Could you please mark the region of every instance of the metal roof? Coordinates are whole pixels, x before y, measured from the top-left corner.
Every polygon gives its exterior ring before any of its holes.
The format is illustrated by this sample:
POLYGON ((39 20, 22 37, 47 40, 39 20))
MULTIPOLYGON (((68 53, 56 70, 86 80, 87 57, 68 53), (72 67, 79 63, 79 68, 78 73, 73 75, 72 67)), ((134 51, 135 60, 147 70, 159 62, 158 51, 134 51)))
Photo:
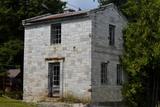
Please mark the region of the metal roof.
POLYGON ((108 4, 104 6, 102 6, 98 8, 86 11, 81 11, 71 12, 67 12, 55 14, 47 14, 39 16, 38 16, 24 20, 22 22, 24 26, 40 23, 52 21, 52 20, 55 21, 65 19, 70 20, 72 18, 78 18, 87 17, 91 14, 90 13, 99 11, 103 11, 102 10, 111 6, 117 10, 117 13, 118 11, 120 15, 125 19, 121 13, 114 4, 110 3, 111 4, 108 4))
POLYGON ((52 20, 66 18, 72 17, 83 16, 87 16, 87 12, 89 11, 78 11, 76 12, 67 12, 56 14, 53 15, 49 14, 44 15, 35 17, 29 19, 23 20, 23 24, 25 25, 27 23, 34 23, 39 22, 52 20))

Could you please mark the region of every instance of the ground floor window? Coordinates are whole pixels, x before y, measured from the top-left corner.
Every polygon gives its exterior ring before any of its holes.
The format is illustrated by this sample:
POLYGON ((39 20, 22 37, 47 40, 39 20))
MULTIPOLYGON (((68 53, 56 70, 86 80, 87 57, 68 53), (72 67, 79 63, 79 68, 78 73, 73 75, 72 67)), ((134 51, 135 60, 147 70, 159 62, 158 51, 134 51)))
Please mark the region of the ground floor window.
POLYGON ((122 79, 123 75, 122 70, 122 66, 119 64, 117 64, 117 85, 122 85, 122 79))
POLYGON ((107 69, 108 63, 103 63, 105 62, 101 63, 101 84, 104 85, 108 83, 108 77, 107 79, 108 74, 107 73, 107 69))

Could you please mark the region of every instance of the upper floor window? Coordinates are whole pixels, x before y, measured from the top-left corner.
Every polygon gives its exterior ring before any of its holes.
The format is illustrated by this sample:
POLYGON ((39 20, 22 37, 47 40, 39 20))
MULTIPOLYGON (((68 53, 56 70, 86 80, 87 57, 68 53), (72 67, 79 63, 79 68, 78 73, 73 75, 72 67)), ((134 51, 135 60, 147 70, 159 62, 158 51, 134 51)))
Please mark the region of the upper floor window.
POLYGON ((109 27, 109 45, 113 46, 115 43, 115 26, 110 24, 109 27))
POLYGON ((117 64, 117 85, 122 85, 122 74, 123 76, 122 70, 122 66, 119 64, 117 64))
POLYGON ((61 42, 61 24, 52 24, 51 27, 51 44, 60 44, 61 42))
POLYGON ((108 77, 107 79, 108 76, 107 71, 108 63, 103 63, 105 62, 101 63, 101 84, 104 85, 108 83, 108 77))

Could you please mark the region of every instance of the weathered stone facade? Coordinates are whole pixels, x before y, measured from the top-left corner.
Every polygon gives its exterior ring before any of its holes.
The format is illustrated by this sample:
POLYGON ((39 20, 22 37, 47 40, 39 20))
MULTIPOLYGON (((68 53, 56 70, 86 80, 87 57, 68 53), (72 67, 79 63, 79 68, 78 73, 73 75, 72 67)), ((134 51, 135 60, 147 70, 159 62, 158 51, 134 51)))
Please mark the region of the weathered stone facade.
POLYGON ((25 34, 25 45, 24 66, 24 100, 38 100, 37 97, 39 98, 45 96, 47 97, 48 91, 48 63, 53 62, 55 61, 45 61, 45 58, 60 57, 65 57, 65 61, 60 61, 61 63, 61 81, 61 93, 63 89, 63 94, 67 93, 72 94, 79 96, 90 96, 90 94, 87 90, 91 88, 91 39, 89 36, 91 33, 91 22, 90 20, 86 18, 87 19, 80 19, 69 21, 67 21, 61 22, 62 28, 62 43, 58 45, 50 45, 50 24, 38 25, 37 25, 30 27, 26 27, 25 34))
POLYGON ((121 86, 118 86, 116 82, 117 78, 117 64, 119 64, 119 57, 122 53, 123 45, 123 36, 122 31, 125 25, 126 25, 126 21, 124 17, 118 12, 116 7, 112 7, 112 5, 110 5, 108 6, 103 8, 96 11, 92 11, 91 14, 93 22, 92 23, 92 48, 92 53, 91 57, 92 61, 92 91, 93 89, 92 96, 92 100, 95 102, 118 102, 122 101, 121 88, 121 86), (101 62, 109 62, 108 65, 108 84, 106 85, 101 85, 101 80, 100 76, 101 66, 101 62), (110 46, 109 43, 109 24, 115 25, 115 44, 114 46, 110 46))
POLYGON ((60 18, 44 21, 31 21, 34 19, 29 19, 24 21, 25 29, 25 38, 24 61, 24 97, 23 95, 25 101, 37 101, 42 99, 48 96, 48 64, 51 62, 60 62, 60 94, 65 97, 66 95, 71 94, 77 97, 82 98, 89 99, 94 102, 119 102, 122 100, 121 91, 121 86, 116 86, 116 66, 119 62, 119 57, 122 53, 122 48, 123 43, 122 34, 122 30, 126 22, 124 17, 121 15, 113 4, 109 4, 109 5, 96 9, 89 11, 84 15, 72 16, 65 18, 66 16, 60 18), (57 44, 53 45, 50 44, 51 34, 51 24, 55 23, 61 23, 61 44, 57 44), (102 87, 100 80, 101 76, 100 71, 101 70, 100 66, 101 62, 106 62, 104 61, 109 61, 108 72, 108 78, 109 84, 102 87), (108 38, 109 34, 108 27, 109 24, 112 24, 116 26, 115 33, 115 46, 109 46, 109 42, 108 38), (47 59, 60 58, 65 58, 60 60, 45 60, 47 59))

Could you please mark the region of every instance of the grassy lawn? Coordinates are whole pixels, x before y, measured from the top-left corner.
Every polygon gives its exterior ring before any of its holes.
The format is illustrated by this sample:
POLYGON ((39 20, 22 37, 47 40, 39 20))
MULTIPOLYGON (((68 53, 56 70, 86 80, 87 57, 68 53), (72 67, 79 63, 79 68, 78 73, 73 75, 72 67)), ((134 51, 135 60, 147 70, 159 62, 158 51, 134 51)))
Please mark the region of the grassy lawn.
POLYGON ((11 99, 2 97, 0 97, 0 107, 36 107, 36 106, 31 104, 25 103, 24 102, 11 99))

